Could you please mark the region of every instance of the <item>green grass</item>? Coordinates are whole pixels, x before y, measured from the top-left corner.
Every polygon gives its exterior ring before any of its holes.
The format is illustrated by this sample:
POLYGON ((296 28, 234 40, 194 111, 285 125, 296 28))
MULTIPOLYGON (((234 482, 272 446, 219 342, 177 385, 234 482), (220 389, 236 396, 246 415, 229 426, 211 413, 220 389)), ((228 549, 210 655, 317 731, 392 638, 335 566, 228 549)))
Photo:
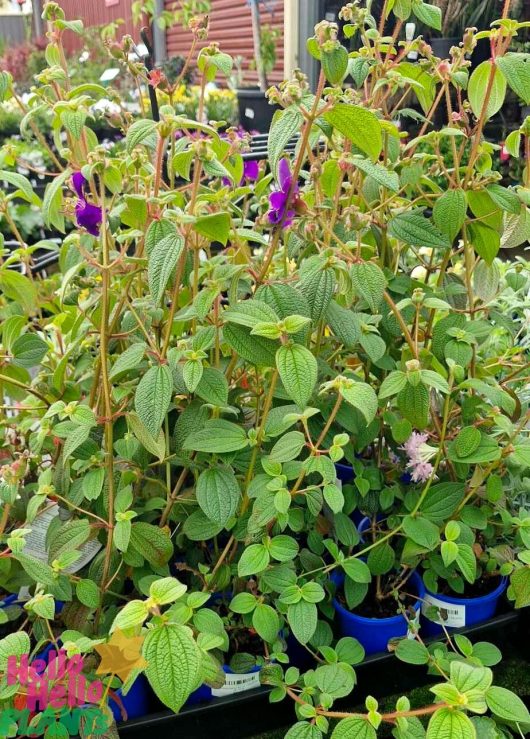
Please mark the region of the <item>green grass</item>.
MULTIPOLYGON (((530 671, 528 662, 515 657, 504 659, 501 664, 494 668, 495 678, 495 684, 511 690, 519 696, 530 696, 530 671)), ((419 708, 432 702, 433 695, 427 687, 420 687, 407 693, 412 708, 419 708)), ((281 729, 254 735, 253 739, 283 739, 290 725, 288 725, 281 729)), ((395 703, 400 694, 381 699, 378 706, 382 712, 390 711, 395 708, 395 703)), ((392 737, 389 726, 387 730, 381 728, 377 737, 392 737)), ((351 706, 352 712, 365 710, 364 706, 360 705, 351 706)), ((293 724, 296 720, 293 708, 293 724)), ((271 710, 275 710, 272 705, 271 710)))

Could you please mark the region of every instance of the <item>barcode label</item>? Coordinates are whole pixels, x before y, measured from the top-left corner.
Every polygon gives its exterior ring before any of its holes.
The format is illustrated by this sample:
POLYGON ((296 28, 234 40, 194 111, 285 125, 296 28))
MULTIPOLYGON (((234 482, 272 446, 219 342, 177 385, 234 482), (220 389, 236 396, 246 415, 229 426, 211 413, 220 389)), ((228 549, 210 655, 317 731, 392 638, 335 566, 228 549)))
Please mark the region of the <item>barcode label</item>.
POLYGON ((423 615, 436 623, 449 627, 456 628, 462 627, 466 625, 466 609, 464 605, 449 604, 427 593, 422 603, 422 611, 423 615), (438 618, 432 618, 432 607, 438 608, 438 618))
POLYGON ((255 673, 243 674, 234 674, 230 673, 226 675, 225 683, 223 687, 219 688, 212 688, 212 694, 215 697, 221 697, 234 694, 239 692, 243 692, 260 686, 259 672, 253 672, 255 673))

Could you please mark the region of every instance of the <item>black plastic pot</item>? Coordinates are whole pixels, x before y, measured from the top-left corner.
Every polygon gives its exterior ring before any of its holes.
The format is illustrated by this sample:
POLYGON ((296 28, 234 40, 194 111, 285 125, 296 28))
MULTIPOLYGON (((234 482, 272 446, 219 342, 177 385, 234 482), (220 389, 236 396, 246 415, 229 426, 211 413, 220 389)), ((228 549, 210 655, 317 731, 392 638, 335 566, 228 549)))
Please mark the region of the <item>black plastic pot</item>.
MULTIPOLYGON (((266 686, 224 698, 214 699, 206 704, 184 707, 178 715, 165 711, 147 716, 118 725, 119 735, 128 739, 142 739, 151 732, 156 732, 158 739, 173 738, 199 739, 216 736, 228 736, 232 739, 241 739, 289 725, 296 721, 293 706, 287 699, 271 707, 268 700, 270 689, 266 686)), ((397 669, 397 658, 388 652, 369 656, 361 665, 355 666, 359 686, 352 695, 336 704, 337 709, 349 709, 369 693, 378 699, 398 693, 405 693, 419 686, 428 684, 436 679, 427 675, 424 669, 400 662, 397 669)), ((485 623, 462 629, 457 629, 452 633, 463 633, 474 642, 488 640, 501 648, 509 643, 523 644, 521 657, 528 658, 527 646, 528 614, 524 610, 506 612, 485 623)))
POLYGON ((237 90, 239 110, 239 118, 241 126, 248 132, 257 131, 260 133, 265 133, 269 131, 270 126, 274 112, 278 109, 278 105, 270 105, 264 93, 257 87, 255 88, 245 88, 237 90))

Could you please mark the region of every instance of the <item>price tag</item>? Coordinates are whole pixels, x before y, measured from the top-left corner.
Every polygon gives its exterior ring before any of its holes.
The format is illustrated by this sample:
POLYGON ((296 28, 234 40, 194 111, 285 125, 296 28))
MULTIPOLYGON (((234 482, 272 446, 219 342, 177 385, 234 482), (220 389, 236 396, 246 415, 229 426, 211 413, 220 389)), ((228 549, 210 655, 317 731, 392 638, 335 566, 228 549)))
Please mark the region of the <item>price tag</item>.
POLYGON ((457 605, 445 602, 427 593, 422 603, 422 612, 424 616, 435 623, 442 624, 447 627, 455 628, 464 627, 466 624, 466 619, 465 617, 466 609, 464 605, 457 605), (430 609, 433 607, 439 608, 439 613, 438 618, 433 619, 430 614, 430 609))

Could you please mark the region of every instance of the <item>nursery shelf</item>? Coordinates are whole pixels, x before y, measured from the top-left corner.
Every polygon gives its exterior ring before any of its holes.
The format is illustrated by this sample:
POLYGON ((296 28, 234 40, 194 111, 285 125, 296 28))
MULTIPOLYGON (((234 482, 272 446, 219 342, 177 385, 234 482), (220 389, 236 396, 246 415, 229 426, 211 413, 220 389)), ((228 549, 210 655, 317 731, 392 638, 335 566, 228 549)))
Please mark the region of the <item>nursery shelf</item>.
MULTIPOLYGON (((184 707, 178 715, 165 711, 155 713, 118 725, 120 736, 129 739, 141 739, 149 731, 156 731, 158 739, 204 739, 211 736, 226 736, 232 739, 243 739, 287 725, 294 720, 293 703, 286 699, 280 703, 270 704, 268 700, 270 689, 266 686, 242 693, 215 699, 202 704, 184 707)), ((348 699, 348 703, 340 702, 336 705, 351 707, 357 699, 369 693, 379 699, 397 692, 406 692, 431 680, 422 668, 400 663, 396 670, 397 658, 389 652, 368 656, 363 663, 355 667, 361 692, 358 696, 355 691, 348 699)), ((528 625, 528 616, 523 611, 507 611, 484 623, 461 629, 456 629, 451 633, 463 633, 473 641, 486 639, 502 647, 518 628, 524 630, 528 625)))

